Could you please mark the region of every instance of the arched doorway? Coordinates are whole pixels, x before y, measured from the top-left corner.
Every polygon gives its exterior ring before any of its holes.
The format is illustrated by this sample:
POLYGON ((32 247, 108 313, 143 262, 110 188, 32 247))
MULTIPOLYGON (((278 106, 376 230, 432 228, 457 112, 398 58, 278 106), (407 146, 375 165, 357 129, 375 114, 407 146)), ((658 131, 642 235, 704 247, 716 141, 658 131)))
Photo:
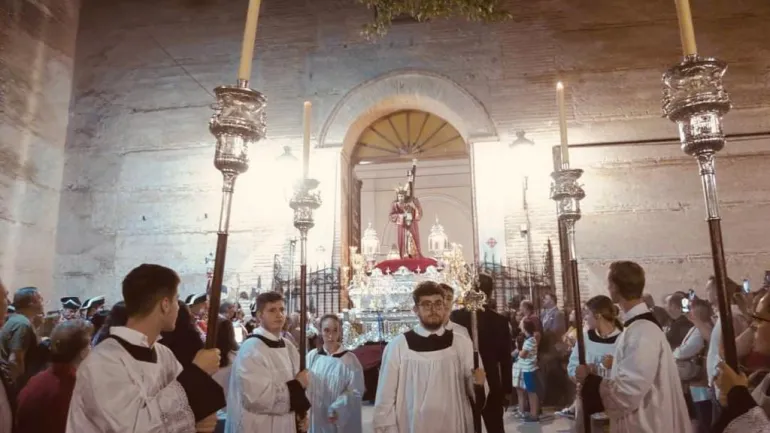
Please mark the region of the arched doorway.
POLYGON ((380 259, 384 259, 395 242, 395 230, 388 218, 390 203, 395 197, 394 186, 406 183, 406 172, 414 159, 418 160, 415 195, 420 199, 424 215, 419 224, 423 254, 428 256, 428 236, 433 225, 439 217, 451 240, 465 246, 466 259, 470 262, 476 260, 474 248, 476 231, 473 207, 473 177, 469 147, 458 130, 448 121, 427 111, 412 109, 392 111, 380 117, 365 127, 357 139, 341 177, 342 254, 343 264, 347 264, 350 246, 359 247, 363 230, 370 222, 380 235, 381 244, 380 259))
MULTIPOLYGON (((383 117, 402 110, 421 110, 446 120, 463 138, 473 168, 474 149, 479 145, 499 142, 498 132, 487 110, 477 98, 453 80, 431 71, 407 69, 393 71, 364 82, 349 91, 334 107, 321 128, 318 141, 318 148, 340 148, 337 179, 340 194, 337 200, 337 213, 338 243, 333 247, 343 267, 349 265, 350 225, 349 211, 352 180, 352 163, 359 139, 369 126, 383 117)), ((468 249, 474 250, 474 256, 478 257, 478 232, 475 228, 472 233, 476 238, 468 249)), ((475 201, 470 212, 476 222, 475 201)), ((347 282, 346 275, 343 271, 343 287, 347 282)))

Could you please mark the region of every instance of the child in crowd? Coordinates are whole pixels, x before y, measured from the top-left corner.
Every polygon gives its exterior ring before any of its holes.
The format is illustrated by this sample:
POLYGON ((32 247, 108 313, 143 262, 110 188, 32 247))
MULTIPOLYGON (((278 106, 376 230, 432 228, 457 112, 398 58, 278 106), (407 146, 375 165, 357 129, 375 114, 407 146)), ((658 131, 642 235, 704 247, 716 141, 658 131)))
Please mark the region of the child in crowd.
POLYGON ((518 417, 522 418, 525 422, 539 422, 540 407, 537 391, 538 378, 537 377, 538 368, 537 341, 535 337, 536 328, 534 322, 527 318, 522 321, 520 326, 524 334, 525 338, 523 343, 519 351, 518 356, 512 370, 513 384, 517 391, 519 406, 519 412, 518 417), (525 400, 529 403, 529 413, 525 412, 525 400))

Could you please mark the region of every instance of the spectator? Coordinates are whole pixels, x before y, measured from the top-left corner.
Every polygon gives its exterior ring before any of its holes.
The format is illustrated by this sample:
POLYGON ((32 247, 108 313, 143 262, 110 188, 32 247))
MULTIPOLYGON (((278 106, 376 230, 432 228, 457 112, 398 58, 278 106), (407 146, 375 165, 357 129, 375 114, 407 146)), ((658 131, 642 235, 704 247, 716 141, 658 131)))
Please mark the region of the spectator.
POLYGON ((90 323, 84 320, 77 319, 63 322, 56 326, 51 335, 51 367, 31 378, 19 395, 17 413, 17 428, 19 432, 26 432, 65 433, 69 407, 75 385, 76 371, 80 364, 90 352, 90 343, 93 329, 90 323))
POLYGON ((693 326, 692 322, 684 315, 682 303, 688 296, 682 292, 675 292, 668 298, 666 310, 671 320, 669 327, 666 330, 666 337, 672 349, 673 350, 680 346, 683 340, 693 326))
MULTIPOLYGON (((669 326, 670 318, 668 314, 665 309, 659 306, 655 305, 652 295, 648 294, 644 294, 643 299, 655 318, 661 326, 664 329, 669 326)), ((668 301, 668 296, 666 296, 665 301, 668 301)))
POLYGON ((103 324, 99 330, 93 338, 92 345, 95 346, 105 339, 110 335, 110 330, 112 327, 125 326, 128 320, 128 317, 124 301, 117 302, 119 303, 114 304, 103 324))
POLYGON ((16 313, 10 316, 0 332, 0 352, 3 358, 9 362, 12 376, 16 383, 17 390, 21 390, 29 378, 44 368, 44 355, 39 345, 39 341, 36 331, 36 324, 40 322, 44 313, 43 304, 43 298, 36 287, 24 287, 15 293, 13 301, 16 313))
POLYGON ((687 386, 694 410, 697 429, 697 433, 709 433, 713 417, 712 412, 712 404, 705 369, 705 357, 708 345, 703 335, 711 335, 713 324, 711 317, 711 305, 704 300, 694 299, 691 304, 687 317, 693 325, 684 338, 681 345, 676 348, 673 352, 680 378, 687 386))

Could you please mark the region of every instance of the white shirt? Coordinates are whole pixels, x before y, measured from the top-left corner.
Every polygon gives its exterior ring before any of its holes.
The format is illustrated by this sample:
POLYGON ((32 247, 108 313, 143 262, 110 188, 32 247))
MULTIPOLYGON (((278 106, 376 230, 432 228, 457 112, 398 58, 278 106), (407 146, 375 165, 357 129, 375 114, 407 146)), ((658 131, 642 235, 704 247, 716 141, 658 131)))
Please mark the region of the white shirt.
MULTIPOLYGON (((719 349, 721 345, 722 337, 721 318, 717 318, 710 338, 706 361, 707 367, 708 382, 710 387, 713 387, 713 380, 717 373, 717 366, 721 360, 719 353, 719 349)), ((734 305, 731 305, 731 310, 734 317, 742 315, 742 313, 738 307, 734 305)), ((742 329, 736 329, 734 330, 736 337, 744 330, 742 329)), ((714 389, 717 397, 719 392, 717 388, 714 389)))
POLYGON ((682 344, 673 351, 674 358, 678 360, 687 360, 696 356, 702 351, 706 343, 697 327, 693 326, 688 332, 684 338, 682 344))
MULTIPOLYGON (((467 329, 463 326, 451 321, 449 321, 444 325, 444 329, 453 331, 454 334, 458 334, 463 335, 468 338, 470 339, 471 338, 467 329)), ((437 335, 441 335, 443 334, 439 334, 437 335)))

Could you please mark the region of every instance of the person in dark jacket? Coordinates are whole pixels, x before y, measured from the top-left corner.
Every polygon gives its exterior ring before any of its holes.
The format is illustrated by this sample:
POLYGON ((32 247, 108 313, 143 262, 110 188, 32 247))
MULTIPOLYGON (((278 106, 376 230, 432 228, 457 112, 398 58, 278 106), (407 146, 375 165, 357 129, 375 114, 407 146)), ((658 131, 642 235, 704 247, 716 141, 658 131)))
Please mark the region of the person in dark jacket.
MULTIPOLYGON (((507 404, 507 396, 512 393, 512 358, 511 335, 507 319, 488 307, 478 313, 479 341, 479 351, 485 372, 489 388, 489 392, 482 415, 488 433, 504 433, 504 424, 503 420, 504 408, 507 404)), ((450 320, 465 327, 472 336, 470 311, 462 309, 453 311, 450 316, 450 320)), ((492 299, 493 283, 491 276, 482 273, 479 277, 479 288, 486 296, 488 301, 492 299)))
POLYGON ((184 301, 178 300, 179 310, 174 330, 169 332, 162 332, 159 342, 169 348, 184 368, 190 366, 197 352, 203 349, 204 345, 202 337, 194 322, 189 308, 184 301))

